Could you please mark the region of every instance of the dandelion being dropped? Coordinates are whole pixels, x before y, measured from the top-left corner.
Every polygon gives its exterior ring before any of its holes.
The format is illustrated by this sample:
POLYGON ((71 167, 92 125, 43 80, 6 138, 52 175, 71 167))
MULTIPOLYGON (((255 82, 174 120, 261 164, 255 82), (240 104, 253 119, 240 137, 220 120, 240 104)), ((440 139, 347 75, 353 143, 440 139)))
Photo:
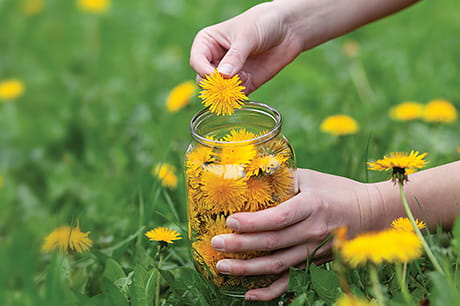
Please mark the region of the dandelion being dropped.
POLYGON ((407 175, 413 172, 418 169, 422 168, 426 165, 427 161, 424 159, 427 155, 427 153, 419 154, 419 152, 412 150, 409 154, 402 152, 392 152, 388 155, 385 155, 383 159, 378 160, 374 162, 368 162, 369 168, 370 170, 379 171, 392 171, 391 176, 391 180, 394 182, 398 182, 402 184, 408 180, 407 175))
POLYGON ((244 101, 248 99, 246 95, 242 91, 246 88, 240 85, 241 81, 238 75, 233 76, 232 78, 226 79, 216 70, 211 74, 206 76, 200 83, 202 89, 199 96, 202 100, 203 105, 209 108, 210 112, 220 115, 232 115, 236 109, 241 109, 244 101))
POLYGON ((56 249, 63 253, 68 253, 73 252, 82 253, 89 250, 93 243, 91 239, 88 236, 90 232, 82 233, 78 224, 76 227, 64 226, 58 228, 53 231, 46 237, 44 242, 42 246, 42 251, 49 252, 56 249))
POLYGON ((178 232, 169 228, 165 227, 158 227, 156 228, 151 230, 145 233, 145 236, 149 238, 149 240, 154 241, 169 243, 173 243, 173 241, 182 239, 182 238, 178 232))

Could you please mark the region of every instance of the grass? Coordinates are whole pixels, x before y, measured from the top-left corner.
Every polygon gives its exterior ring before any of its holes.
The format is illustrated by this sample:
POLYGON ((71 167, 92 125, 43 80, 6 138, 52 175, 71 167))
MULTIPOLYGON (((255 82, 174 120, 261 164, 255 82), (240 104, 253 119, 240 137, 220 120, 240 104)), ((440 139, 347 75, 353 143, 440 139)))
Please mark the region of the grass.
MULTIPOLYGON (((201 107, 197 98, 178 113, 168 114, 164 105, 167 94, 178 83, 196 78, 188 63, 189 49, 194 36, 199 29, 230 17, 257 3, 253 1, 182 0, 166 1, 114 1, 108 13, 100 16, 79 11, 73 1, 48 0, 43 11, 33 17, 21 13, 20 1, 4 0, 0 2, 0 80, 16 76, 26 85, 25 94, 15 101, 0 104, 0 172, 5 182, 0 191, 0 305, 145 305, 152 304, 156 273, 161 273, 161 301, 165 304, 252 304, 222 296, 194 271, 186 239, 176 243, 169 249, 161 269, 155 266, 156 245, 146 240, 143 233, 153 227, 170 226, 186 236, 186 201, 182 162, 190 139, 188 125, 191 118, 201 107), (44 237, 57 227, 79 221, 82 231, 89 231, 94 244, 90 252, 75 256, 44 254, 40 249, 44 237), (177 190, 164 189, 150 171, 158 162, 168 162, 176 166, 179 179, 177 190)), ((413 149, 429 153, 429 165, 434 166, 459 159, 457 148, 460 144, 459 121, 449 125, 432 125, 419 120, 405 123, 391 121, 387 114, 390 107, 403 101, 412 100, 424 103, 436 98, 448 99, 460 110, 460 89, 458 79, 460 41, 456 39, 460 26, 456 13, 460 4, 453 0, 442 2, 424 1, 407 10, 332 41, 302 55, 275 78, 249 97, 270 104, 282 113, 284 121, 283 131, 295 149, 298 166, 340 175, 363 181, 379 181, 386 177, 365 171, 365 162, 392 151, 409 151, 413 149), (359 122, 361 129, 358 134, 340 139, 320 132, 318 128, 323 118, 336 113, 347 113, 359 122), (360 54, 351 61, 341 51, 342 44, 350 38, 360 43, 360 54), (372 93, 363 96, 352 76, 357 70, 365 75, 372 93)), ((326 268, 311 274, 294 273, 299 285, 290 288, 306 299, 330 302, 334 300, 317 292, 327 292, 323 279, 335 279, 326 268)), ((412 290, 422 297, 452 284, 432 288, 428 278, 417 279, 414 265, 408 273, 414 277, 412 290)), ((348 276, 362 293, 367 291, 366 278, 357 272, 348 276)), ((452 238, 435 232, 434 241, 452 238)), ((383 268, 379 276, 392 275, 383 268)), ((435 284, 444 281, 434 274, 435 284)))

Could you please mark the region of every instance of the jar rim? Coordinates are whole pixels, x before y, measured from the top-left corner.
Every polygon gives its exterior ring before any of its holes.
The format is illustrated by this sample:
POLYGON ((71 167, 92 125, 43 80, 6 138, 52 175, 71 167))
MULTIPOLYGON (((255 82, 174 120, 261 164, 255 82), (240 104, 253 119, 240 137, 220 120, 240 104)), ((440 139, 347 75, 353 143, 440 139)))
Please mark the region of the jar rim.
POLYGON ((257 144, 268 141, 276 137, 280 132, 282 124, 282 116, 276 109, 262 102, 250 101, 246 101, 243 105, 241 109, 236 109, 235 112, 246 111, 251 111, 260 113, 272 118, 274 122, 274 126, 270 130, 270 131, 254 138, 240 141, 225 141, 210 139, 200 135, 197 131, 197 127, 205 120, 209 118, 216 117, 217 115, 209 110, 209 107, 203 109, 196 114, 190 121, 190 131, 193 138, 198 142, 204 145, 211 146, 236 146, 252 144, 257 144))

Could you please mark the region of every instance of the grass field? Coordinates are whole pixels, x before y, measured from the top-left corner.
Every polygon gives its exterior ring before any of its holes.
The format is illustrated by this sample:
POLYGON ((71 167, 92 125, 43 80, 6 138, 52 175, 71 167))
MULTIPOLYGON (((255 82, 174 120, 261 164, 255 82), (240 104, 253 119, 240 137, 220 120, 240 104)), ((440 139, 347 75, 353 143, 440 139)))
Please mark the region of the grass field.
MULTIPOLYGON (((23 82, 25 92, 17 98, 0 100, 0 305, 151 305, 155 299, 157 274, 156 243, 147 240, 144 232, 159 226, 169 226, 187 237, 187 215, 183 165, 185 151, 191 139, 188 128, 191 117, 202 107, 195 95, 189 105, 175 113, 168 112, 165 106, 166 97, 176 85, 196 78, 188 63, 190 45, 194 36, 201 28, 233 16, 254 5, 257 1, 178 0, 160 1, 113 1, 105 14, 87 12, 79 8, 76 1, 44 0, 42 9, 24 11, 23 1, 0 0, 0 82, 13 78, 23 82), (65 255, 41 250, 44 238, 57 227, 78 224, 94 243, 91 249, 81 254, 65 255), (151 170, 158 164, 164 162, 175 165, 178 182, 176 188, 165 188, 151 170)), ((378 159, 388 152, 416 150, 428 153, 429 167, 460 159, 460 124, 458 119, 450 124, 425 122, 421 119, 404 122, 392 120, 388 114, 390 108, 404 101, 415 101, 425 104, 434 99, 446 99, 460 111, 460 39, 459 1, 421 1, 407 10, 334 40, 303 54, 276 77, 249 97, 279 109, 284 119, 283 131, 296 151, 297 166, 371 182, 386 179, 385 174, 366 172, 366 161, 378 159), (324 118, 336 114, 346 114, 356 119, 361 129, 354 135, 338 137, 322 132, 319 127, 324 118), (351 40, 359 44, 359 53, 351 58, 343 52, 343 44, 351 40)), ((160 302, 166 305, 239 305, 243 301, 222 296, 212 288, 194 271, 187 239, 182 239, 171 245, 161 267, 160 302)), ((448 245, 444 250, 447 262, 457 262, 455 251, 449 247, 451 236, 440 232, 431 239, 448 245)), ((303 292, 308 305, 331 304, 331 300, 312 289, 313 295, 303 292)), ((311 285, 311 279, 297 271, 296 293, 311 285)), ((430 296, 433 285, 429 283, 413 296, 430 296)), ((458 297, 458 292, 453 291, 445 299, 458 297)), ((288 296, 272 303, 287 303, 288 296)))

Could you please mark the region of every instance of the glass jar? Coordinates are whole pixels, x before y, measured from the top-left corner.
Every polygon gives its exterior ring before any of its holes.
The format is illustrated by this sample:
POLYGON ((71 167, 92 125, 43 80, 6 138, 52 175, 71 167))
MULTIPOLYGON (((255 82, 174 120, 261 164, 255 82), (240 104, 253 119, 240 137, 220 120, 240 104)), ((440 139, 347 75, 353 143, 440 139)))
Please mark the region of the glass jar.
POLYGON ((275 206, 296 194, 298 190, 294 152, 288 141, 281 133, 282 118, 279 112, 266 104, 255 102, 248 102, 231 116, 218 116, 205 109, 194 116, 190 126, 193 141, 187 149, 185 162, 188 204, 188 227, 195 266, 205 277, 213 282, 223 293, 234 296, 243 296, 248 289, 266 287, 279 277, 278 275, 236 276, 220 274, 216 268, 216 263, 223 258, 247 259, 270 254, 270 251, 257 251, 233 253, 215 251, 211 245, 211 239, 216 235, 235 232, 226 226, 226 219, 229 215, 240 212, 252 212, 275 206))

